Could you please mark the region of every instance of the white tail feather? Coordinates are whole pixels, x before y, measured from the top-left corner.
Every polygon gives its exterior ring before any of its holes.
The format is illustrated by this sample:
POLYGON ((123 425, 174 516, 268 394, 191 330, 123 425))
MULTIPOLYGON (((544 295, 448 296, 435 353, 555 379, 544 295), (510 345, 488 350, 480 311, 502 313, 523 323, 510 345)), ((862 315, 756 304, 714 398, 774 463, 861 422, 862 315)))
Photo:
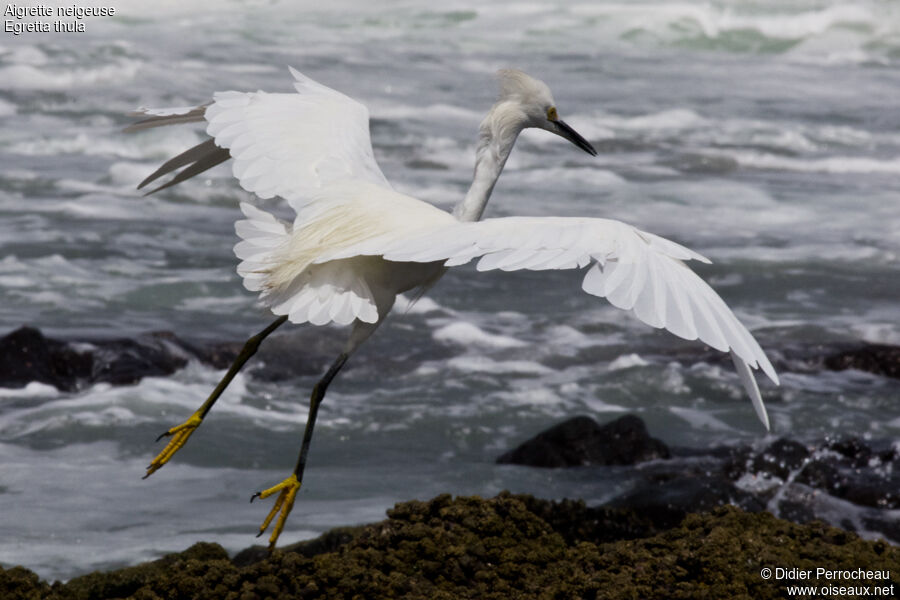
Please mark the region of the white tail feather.
POLYGON ((321 264, 310 264, 301 269, 293 279, 285 284, 273 282, 272 269, 283 266, 284 250, 289 244, 293 232, 290 225, 277 219, 272 215, 247 203, 241 203, 241 209, 247 219, 236 222, 235 229, 241 240, 234 248, 235 255, 242 260, 237 269, 246 289, 260 292, 260 298, 275 314, 287 315, 291 322, 321 325, 333 322, 344 325, 358 319, 372 324, 379 319, 373 295, 366 282, 355 269, 347 269, 338 261, 321 264))

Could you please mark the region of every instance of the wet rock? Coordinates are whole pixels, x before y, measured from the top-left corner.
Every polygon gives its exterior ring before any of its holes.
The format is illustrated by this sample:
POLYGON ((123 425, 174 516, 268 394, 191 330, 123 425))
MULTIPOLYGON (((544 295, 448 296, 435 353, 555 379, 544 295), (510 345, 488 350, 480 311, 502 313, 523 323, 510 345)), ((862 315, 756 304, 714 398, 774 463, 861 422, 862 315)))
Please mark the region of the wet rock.
POLYGON ((900 532, 890 511, 900 509, 900 450, 891 440, 871 441, 853 437, 805 444, 786 438, 777 439, 760 449, 748 446, 725 446, 709 448, 675 448, 664 453, 656 448, 639 419, 630 416, 602 427, 586 417, 579 417, 553 427, 499 458, 498 462, 549 466, 633 464, 636 457, 669 459, 642 464, 628 476, 637 482, 633 491, 616 498, 609 506, 633 509, 652 521, 653 527, 670 526, 689 512, 732 503, 752 512, 769 507, 780 516, 799 523, 820 519, 851 530, 867 523, 867 530, 900 542, 900 532), (641 440, 650 440, 651 452, 644 452, 641 440))
POLYGON ((190 355, 179 344, 173 343, 169 336, 152 334, 133 339, 85 340, 77 342, 64 341, 46 337, 37 329, 23 326, 0 339, 0 387, 22 387, 33 381, 52 385, 63 391, 72 391, 89 384, 104 382, 118 385, 135 383, 145 376, 169 375, 186 365, 190 355))
POLYGON ((35 381, 52 385, 63 391, 74 390, 78 381, 89 378, 92 372, 93 360, 89 354, 77 351, 64 342, 47 338, 38 330, 31 327, 24 326, 0 338, 0 387, 15 388, 23 387, 29 383, 35 381))
MULTIPOLYGON (((106 573, 96 573, 49 586, 22 568, 0 569, 0 592, 15 588, 19 597, 64 600, 79 598, 180 598, 227 600, 277 598, 404 598, 408 600, 464 598, 495 600, 514 598, 646 598, 650 599, 737 598, 773 599, 783 597, 784 582, 760 578, 761 568, 786 565, 803 570, 825 565, 830 569, 894 570, 900 562, 900 549, 883 542, 865 541, 853 534, 817 522, 799 526, 763 513, 751 514, 730 506, 705 514, 691 514, 673 528, 606 542, 592 541, 603 536, 582 525, 587 509, 578 503, 557 503, 504 493, 492 499, 443 495, 426 502, 414 501, 397 504, 385 521, 363 527, 351 541, 313 558, 281 550, 245 567, 234 564, 216 544, 198 544, 186 551, 150 563, 106 573)), ((637 518, 632 512, 607 509, 606 516, 596 521, 600 529, 617 518, 627 523, 637 518)))
POLYGON ((593 419, 584 416, 576 417, 554 426, 499 457, 497 464, 514 464, 543 467, 565 467, 589 465, 629 465, 660 458, 670 458, 669 449, 660 441, 650 437, 643 421, 635 415, 627 415, 601 426, 593 419))
POLYGON ((724 505, 733 505, 750 512, 758 512, 765 509, 765 503, 750 493, 741 490, 722 478, 714 476, 704 477, 685 477, 664 481, 649 481, 610 502, 609 506, 617 508, 630 509, 651 521, 655 527, 662 529, 673 527, 691 512, 707 512, 724 505))
POLYGON ((869 513, 861 517, 863 527, 868 531, 880 532, 884 535, 885 539, 890 540, 896 543, 900 543, 900 520, 890 514, 875 514, 869 513))
MULTIPOLYGON (((863 441, 857 437, 852 437, 829 442, 826 444, 826 448, 838 454, 853 467, 861 467, 869 465, 876 453, 863 441)), ((883 459, 887 461, 892 460, 893 452, 889 449, 887 454, 883 459)))
MULTIPOLYGON (((767 346, 766 352, 778 372, 816 373, 825 370, 841 371, 848 369, 854 369, 886 377, 900 378, 900 346, 884 344, 872 344, 856 340, 837 339, 821 343, 788 343, 777 347, 767 346)), ((692 365, 702 362, 714 365, 730 365, 730 359, 727 353, 723 353, 705 346, 697 347, 681 347, 666 350, 665 357, 687 365, 692 365)), ((821 336, 822 332, 816 332, 816 336, 821 336)))
POLYGON ((781 478, 786 478, 794 470, 800 467, 810 456, 809 450, 801 443, 784 438, 779 438, 765 449, 762 454, 757 456, 752 464, 756 472, 765 470, 781 478))
POLYGON ((821 456, 810 462, 797 477, 796 481, 827 492, 833 496, 847 500, 857 505, 885 509, 900 509, 900 462, 884 464, 877 460, 871 467, 856 467, 846 461, 829 456, 821 456))
POLYGON ((820 518, 854 531, 860 522, 870 531, 880 533, 890 540, 900 541, 900 529, 889 511, 900 509, 900 456, 889 440, 869 442, 856 438, 824 441, 806 446, 790 440, 779 439, 760 452, 745 448, 738 449, 725 465, 724 474, 730 479, 761 483, 754 492, 757 498, 770 504, 780 516, 801 523, 820 518), (856 518, 836 522, 837 515, 844 514, 852 508, 840 502, 848 502, 855 506, 856 518))
POLYGON ((805 444, 781 437, 761 449, 743 446, 696 449, 674 448, 672 459, 642 466, 638 473, 641 479, 633 492, 615 500, 612 505, 645 511, 655 524, 669 523, 695 506, 707 508, 722 503, 736 503, 749 511, 767 506, 781 517, 799 523, 822 519, 852 531, 863 525, 867 531, 880 533, 888 539, 900 542, 900 529, 891 513, 900 507, 900 453, 891 440, 871 441, 849 438, 805 444))
POLYGON ((765 474, 783 479, 787 478, 793 471, 799 468, 810 455, 810 451, 801 443, 784 438, 779 438, 760 452, 754 453, 747 449, 742 452, 737 452, 730 460, 734 462, 726 467, 727 471, 733 475, 735 479, 745 472, 756 474, 765 474))
POLYGON ((778 486, 794 482, 851 502, 859 506, 886 509, 900 508, 900 457, 889 444, 878 450, 857 437, 820 442, 809 447, 794 441, 781 438, 758 453, 748 448, 738 449, 725 466, 724 472, 731 480, 737 480, 746 474, 755 477, 764 476, 774 478, 778 486))
POLYGON ((835 370, 856 369, 893 378, 900 378, 900 346, 877 344, 868 344, 855 348, 841 351, 825 356, 824 365, 827 369, 835 370))
POLYGON ((165 341, 180 349, 183 353, 217 369, 224 369, 230 366, 239 353, 244 344, 240 342, 194 342, 181 339, 171 331, 159 331, 151 334, 155 338, 165 341))
POLYGON ((190 356, 181 345, 172 342, 173 334, 151 334, 132 339, 124 339, 102 340, 90 342, 94 349, 88 353, 92 360, 90 383, 104 382, 116 385, 127 385, 136 383, 145 377, 170 375, 187 365, 190 356))
MULTIPOLYGON (((0 387, 19 388, 35 381, 55 386, 62 391, 73 391, 89 385, 102 382, 117 385, 135 384, 145 377, 170 375, 187 365, 190 360, 197 360, 218 369, 228 368, 244 347, 244 342, 196 342, 184 340, 169 331, 154 332, 130 338, 90 338, 75 340, 62 340, 46 337, 39 329, 24 326, 0 338, 0 387)), ((245 367, 245 372, 258 379, 273 381, 299 376, 321 374, 343 348, 343 341, 336 336, 328 336, 316 331, 302 330, 286 334, 274 335, 266 340, 245 367)))

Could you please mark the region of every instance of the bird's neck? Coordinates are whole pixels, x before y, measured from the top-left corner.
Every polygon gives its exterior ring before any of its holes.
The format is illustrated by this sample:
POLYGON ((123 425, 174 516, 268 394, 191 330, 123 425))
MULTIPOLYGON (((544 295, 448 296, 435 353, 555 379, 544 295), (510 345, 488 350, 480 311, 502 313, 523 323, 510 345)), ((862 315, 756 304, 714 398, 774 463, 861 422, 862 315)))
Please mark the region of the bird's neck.
POLYGON ((456 205, 453 214, 460 221, 480 221, 495 184, 501 173, 524 122, 524 115, 507 102, 500 102, 495 105, 482 122, 480 128, 473 181, 464 199, 456 205))

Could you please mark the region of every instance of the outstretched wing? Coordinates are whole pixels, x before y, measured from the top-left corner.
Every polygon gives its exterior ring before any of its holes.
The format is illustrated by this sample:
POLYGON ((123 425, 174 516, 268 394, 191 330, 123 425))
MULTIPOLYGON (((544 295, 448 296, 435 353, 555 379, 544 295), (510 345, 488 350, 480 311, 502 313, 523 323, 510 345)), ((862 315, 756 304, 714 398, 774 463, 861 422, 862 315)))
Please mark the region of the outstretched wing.
POLYGON ((233 173, 243 188, 263 198, 282 196, 298 211, 320 190, 334 183, 368 182, 392 189, 375 160, 369 132, 369 113, 364 105, 307 77, 291 67, 296 93, 268 93, 261 91, 250 93, 231 91, 215 93, 212 102, 201 106, 166 109, 142 109, 132 114, 146 117, 125 130, 134 131, 154 127, 207 120, 208 139, 167 162, 142 182, 139 188, 170 172, 185 167, 174 179, 150 192, 154 192, 187 179, 231 158, 233 173))
POLYGON ((413 236, 381 236, 319 258, 320 262, 356 255, 380 255, 391 261, 431 262, 444 260, 447 266, 461 265, 479 256, 477 270, 560 269, 581 268, 592 264, 583 280, 582 288, 590 294, 606 298, 616 307, 631 311, 642 321, 654 327, 663 328, 684 339, 701 341, 718 350, 731 352, 740 376, 761 420, 768 427, 767 415, 749 367, 762 369, 771 380, 778 383, 777 374, 757 342, 718 295, 682 261, 689 260, 709 261, 700 255, 676 243, 613 220, 585 218, 545 218, 511 217, 432 226, 413 236))
POLYGON ((333 183, 358 180, 391 188, 375 160, 370 139, 368 110, 362 104, 291 69, 297 94, 244 93, 231 91, 216 93, 212 104, 206 109, 207 133, 214 138, 217 146, 228 149, 233 159, 233 172, 243 188, 263 198, 278 196, 285 198, 298 211, 316 191, 333 183))

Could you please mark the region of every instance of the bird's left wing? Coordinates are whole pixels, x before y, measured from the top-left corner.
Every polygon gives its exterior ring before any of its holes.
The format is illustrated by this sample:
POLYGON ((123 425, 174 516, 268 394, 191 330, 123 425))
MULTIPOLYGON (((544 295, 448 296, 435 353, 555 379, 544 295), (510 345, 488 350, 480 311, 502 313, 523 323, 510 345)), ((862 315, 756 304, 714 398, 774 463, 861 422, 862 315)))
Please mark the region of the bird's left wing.
POLYGON ((742 381, 761 420, 768 428, 768 418, 750 368, 760 368, 777 384, 777 374, 757 342, 718 295, 682 261, 689 260, 709 261, 702 256, 676 243, 613 220, 589 218, 555 218, 508 217, 467 223, 460 222, 430 226, 415 234, 398 237, 389 235, 379 236, 337 252, 321 256, 319 262, 356 255, 381 255, 387 260, 405 262, 445 261, 446 266, 461 265, 479 256, 478 270, 535 270, 580 268, 592 265, 583 279, 582 288, 590 294, 606 298, 616 307, 632 311, 642 321, 656 328, 663 328, 684 339, 699 340, 720 351, 730 351, 742 381))
POLYGON ((216 147, 227 148, 233 160, 233 172, 243 188, 263 198, 282 196, 298 211, 321 189, 335 183, 365 181, 391 189, 375 159, 370 138, 368 109, 360 103, 291 69, 296 93, 237 92, 233 91, 215 93, 213 102, 204 110, 208 134, 214 138, 216 147))

